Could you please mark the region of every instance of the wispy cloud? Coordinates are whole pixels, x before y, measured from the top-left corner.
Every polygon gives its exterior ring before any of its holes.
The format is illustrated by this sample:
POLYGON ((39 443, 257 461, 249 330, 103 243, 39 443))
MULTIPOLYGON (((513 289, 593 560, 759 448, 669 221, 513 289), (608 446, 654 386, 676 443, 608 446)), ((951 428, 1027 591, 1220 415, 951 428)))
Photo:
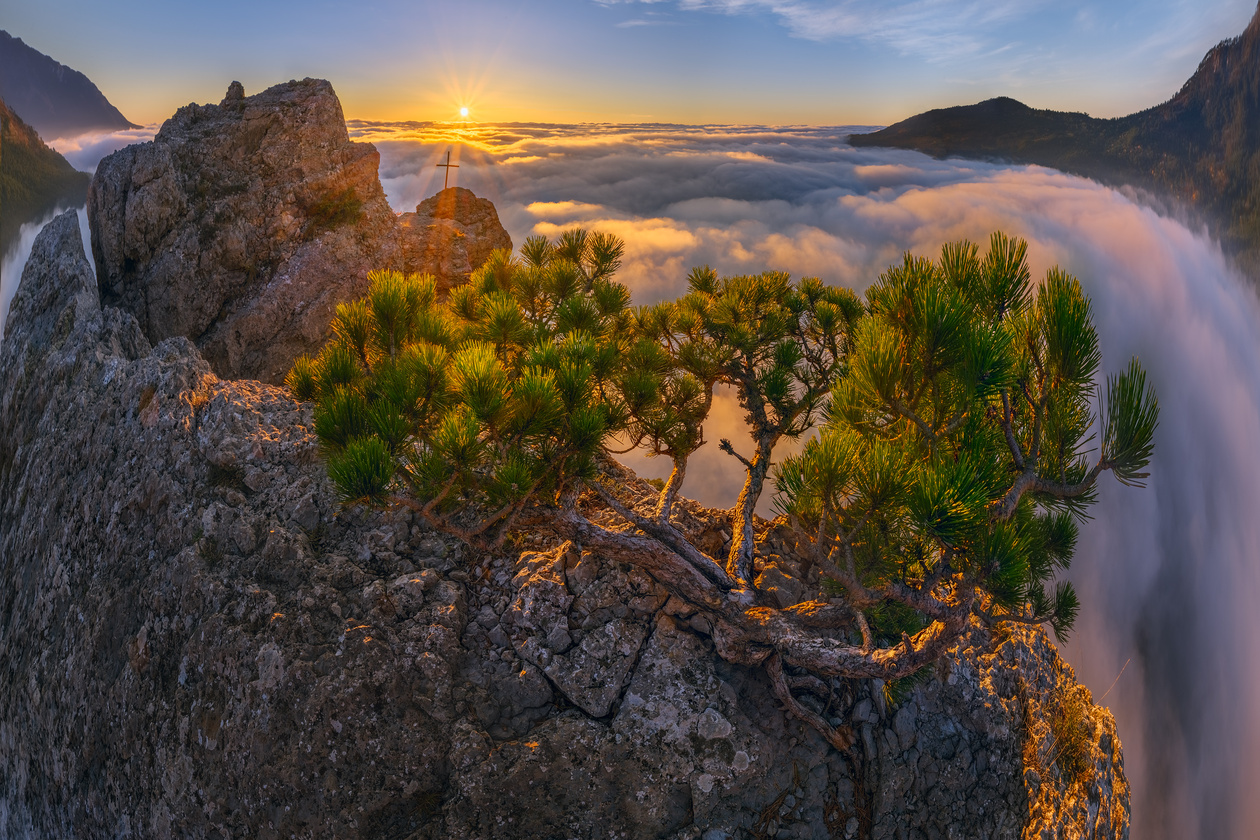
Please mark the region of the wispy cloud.
MULTIPOLYGON (((948 60, 985 54, 1004 46, 1000 30, 1008 24, 1030 16, 1046 5, 1046 0, 1001 0, 997 2, 977 2, 973 0, 905 0, 890 2, 871 0, 842 0, 835 2, 820 0, 667 0, 681 11, 718 13, 733 15, 770 15, 796 37, 817 41, 857 39, 889 45, 903 52, 932 60, 948 60)), ((658 4, 666 0, 595 0, 603 5, 658 4)))
POLYGON ((615 25, 619 28, 651 27, 658 26, 677 25, 678 22, 666 17, 655 17, 653 18, 638 18, 621 21, 615 25))

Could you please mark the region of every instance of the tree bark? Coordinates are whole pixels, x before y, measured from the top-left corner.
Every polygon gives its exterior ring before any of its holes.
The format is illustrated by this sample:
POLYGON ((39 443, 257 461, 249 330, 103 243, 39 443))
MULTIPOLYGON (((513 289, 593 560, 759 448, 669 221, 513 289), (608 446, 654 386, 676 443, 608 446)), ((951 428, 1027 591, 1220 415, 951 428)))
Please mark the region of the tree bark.
POLYGON ((755 549, 754 512, 769 471, 773 440, 764 433, 757 441, 757 452, 747 466, 746 478, 733 511, 733 541, 727 565, 727 574, 750 589, 754 589, 754 555, 755 549))

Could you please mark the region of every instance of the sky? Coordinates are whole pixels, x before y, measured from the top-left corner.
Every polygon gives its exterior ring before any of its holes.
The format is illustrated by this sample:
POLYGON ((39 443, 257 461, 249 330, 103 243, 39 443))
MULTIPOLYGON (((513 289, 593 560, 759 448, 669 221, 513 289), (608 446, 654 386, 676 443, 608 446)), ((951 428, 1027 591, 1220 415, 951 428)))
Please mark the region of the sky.
POLYGON ((241 80, 250 93, 291 78, 310 76, 332 80, 349 118, 376 120, 456 120, 463 106, 479 121, 734 123, 833 125, 887 124, 923 110, 1008 95, 1035 106, 1115 117, 1162 102, 1176 92, 1211 45, 1242 32, 1256 7, 1252 0, 671 0, 463 0, 445 3, 387 0, 364 4, 314 0, 225 0, 213 3, 178 0, 0 0, 0 28, 90 77, 133 123, 158 123, 187 102, 218 102, 231 80, 241 80))
MULTIPOLYGON (((328 77, 341 97, 353 139, 373 142, 381 152, 380 179, 395 210, 406 211, 442 186, 436 163, 450 149, 459 163, 455 182, 493 200, 515 243, 576 224, 617 233, 628 241, 621 278, 641 303, 679 293, 688 267, 707 261, 725 274, 774 268, 863 289, 906 249, 928 255, 961 236, 983 242, 994 228, 1027 238, 1036 276, 1055 263, 1078 275, 1094 301, 1108 372, 1140 354, 1161 397, 1161 426, 1148 490, 1105 486, 1096 518, 1084 528, 1074 573, 1084 603, 1075 638, 1064 650, 1080 677, 1116 714, 1134 793, 1134 836, 1156 840, 1260 837, 1260 807, 1248 793, 1260 784, 1260 711, 1250 699, 1260 690, 1260 636, 1252 616, 1260 591, 1260 460, 1253 433, 1260 420, 1260 302, 1206 230, 1153 210, 1139 196, 1041 168, 931 159, 911 152, 852 148, 844 126, 882 125, 923 110, 1006 94, 1033 105, 1115 116, 1163 101, 1177 90, 1212 44, 1242 32, 1255 8, 1251 0, 1124 2, 712 0, 471 0, 440 5, 381 1, 359 11, 331 2, 103 3, 81 0, 0 0, 0 27, 89 76, 131 120, 152 125, 189 101, 218 102, 234 78, 250 93, 292 77, 328 77), (470 108, 470 122, 452 124, 461 106, 470 108)), ((731 458, 709 450, 691 464, 685 494, 726 505, 739 468, 731 458)), ((103 153, 152 136, 152 128, 58 145, 75 165, 90 170, 103 153)), ((721 397, 705 437, 739 439, 739 409, 721 397)), ((0 266, 0 316, 20 274, 21 254, 0 266)), ((667 466, 640 460, 635 469, 659 475, 667 466)))

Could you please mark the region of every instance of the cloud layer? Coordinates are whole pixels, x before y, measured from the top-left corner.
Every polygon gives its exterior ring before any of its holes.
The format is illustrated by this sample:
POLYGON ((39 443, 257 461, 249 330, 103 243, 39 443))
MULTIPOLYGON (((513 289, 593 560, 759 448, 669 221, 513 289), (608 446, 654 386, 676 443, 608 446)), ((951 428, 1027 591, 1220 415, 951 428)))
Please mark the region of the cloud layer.
MULTIPOLYGON (((1108 372, 1141 355, 1158 391, 1163 412, 1149 488, 1141 492, 1107 481, 1072 570, 1085 606, 1066 654, 1080 677, 1116 713, 1134 793, 1134 836, 1159 840, 1242 838, 1260 834, 1260 812, 1247 794, 1260 786, 1260 711, 1250 699, 1260 688, 1260 631, 1250 617, 1260 595, 1260 468, 1260 304, 1211 239, 1115 191, 1046 169, 931 159, 908 152, 854 149, 844 142, 850 128, 393 124, 351 122, 352 135, 378 144, 383 182, 395 210, 407 210, 442 186, 437 163, 450 148, 459 164, 454 181, 494 200, 516 245, 532 234, 552 235, 573 224, 615 232, 628 241, 622 279, 641 303, 677 295, 689 267, 706 262, 725 274, 777 268, 862 290, 906 250, 933 255, 944 242, 966 237, 983 242, 994 228, 1027 238, 1036 276, 1055 263, 1079 276, 1093 300, 1108 372)), ((710 504, 730 505, 738 489, 739 465, 710 445, 691 463, 685 492, 710 504)), ((741 414, 733 398, 723 393, 705 430, 707 440, 743 438, 741 414)), ((648 475, 662 475, 668 465, 639 458, 633 465, 648 475)), ((6 261, 1 309, 7 306, 14 266, 6 261)))
POLYGON ((152 140, 160 126, 151 125, 134 129, 100 133, 89 133, 66 139, 58 139, 50 141, 49 145, 65 157, 76 169, 92 173, 100 161, 108 155, 128 145, 152 140))
MULTIPOLYGON (((777 268, 862 290, 906 250, 933 255, 944 242, 964 237, 982 241, 996 228, 1027 239, 1036 276, 1055 263, 1079 276, 1093 299, 1108 372, 1120 369, 1132 355, 1141 355, 1157 386, 1163 411, 1150 487, 1142 492, 1107 482, 1094 520, 1086 525, 1074 571, 1085 604, 1076 635, 1065 651, 1080 676, 1116 712, 1134 792, 1134 836, 1159 839, 1254 836, 1260 816, 1245 794, 1260 782, 1260 714, 1248 700, 1260 686, 1260 633, 1249 616, 1260 595, 1260 457, 1253 443, 1260 421, 1260 305, 1211 239, 1113 189, 1046 169, 930 159, 913 153, 854 149, 843 142, 850 129, 640 126, 501 126, 464 137, 459 183, 494 199, 517 245, 528 234, 552 235, 573 223, 614 232, 628 241, 623 277, 640 303, 679 294, 689 267, 707 262, 726 274, 777 268)), ((395 209, 407 209, 441 184, 435 164, 455 138, 438 126, 358 125, 354 131, 382 148, 382 175, 395 209)), ((709 446, 691 464, 686 492, 711 504, 730 505, 738 488, 738 465, 709 446)), ((708 440, 743 436, 738 406, 724 394, 705 431, 708 440)), ((660 476, 667 466, 640 459, 635 468, 660 476)))

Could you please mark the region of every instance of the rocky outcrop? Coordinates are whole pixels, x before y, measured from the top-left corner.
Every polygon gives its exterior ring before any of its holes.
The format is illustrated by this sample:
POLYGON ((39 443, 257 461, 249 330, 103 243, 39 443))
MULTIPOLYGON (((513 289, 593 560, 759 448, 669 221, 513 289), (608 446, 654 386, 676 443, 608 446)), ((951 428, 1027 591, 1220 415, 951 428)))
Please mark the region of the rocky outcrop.
POLYGON ((378 177, 379 155, 371 144, 350 142, 339 102, 329 82, 309 79, 279 85, 247 98, 240 83, 233 83, 220 105, 187 105, 166 122, 152 142, 130 146, 101 161, 88 195, 88 213, 102 301, 133 313, 151 343, 178 335, 192 339, 218 376, 280 382, 298 355, 319 350, 337 304, 364 294, 368 270, 384 268, 435 274, 447 287, 480 265, 489 251, 465 245, 466 237, 498 247, 512 247, 489 203, 473 198, 455 205, 473 210, 477 218, 412 218, 402 227, 387 202, 378 177))
POLYGON ((400 257, 409 270, 428 272, 442 279, 444 287, 466 280, 497 249, 512 249, 511 239, 501 225, 494 204, 464 188, 450 187, 418 204, 415 214, 403 214, 400 218, 400 257))
MULTIPOLYGON (((780 709, 762 673, 716 658, 705 620, 665 594, 650 577, 537 531, 510 553, 478 556, 427 531, 405 511, 367 512, 338 506, 319 458, 309 411, 277 387, 217 378, 189 340, 174 336, 152 348, 131 315, 100 304, 73 218, 67 213, 42 232, 25 270, 0 351, 0 801, 0 836, 8 838, 134 837, 541 838, 1126 838, 1128 797, 1112 715, 1094 705, 1040 631, 1021 629, 996 637, 977 627, 918 682, 889 689, 865 682, 839 683, 828 716, 854 730, 853 748, 840 753, 780 709)), ((712 512, 680 502, 688 527, 701 527, 712 512)), ((651 491, 628 471, 617 474, 627 493, 651 491)))
POLYGON ((219 375, 279 381, 296 356, 322 339, 337 304, 366 291, 365 273, 392 240, 396 223, 377 178, 379 156, 373 146, 349 141, 339 101, 328 82, 309 80, 275 87, 247 99, 237 83, 219 105, 187 105, 166 122, 152 142, 130 146, 101 161, 89 190, 88 209, 94 255, 104 303, 131 311, 152 343, 180 335, 194 340, 219 375))

